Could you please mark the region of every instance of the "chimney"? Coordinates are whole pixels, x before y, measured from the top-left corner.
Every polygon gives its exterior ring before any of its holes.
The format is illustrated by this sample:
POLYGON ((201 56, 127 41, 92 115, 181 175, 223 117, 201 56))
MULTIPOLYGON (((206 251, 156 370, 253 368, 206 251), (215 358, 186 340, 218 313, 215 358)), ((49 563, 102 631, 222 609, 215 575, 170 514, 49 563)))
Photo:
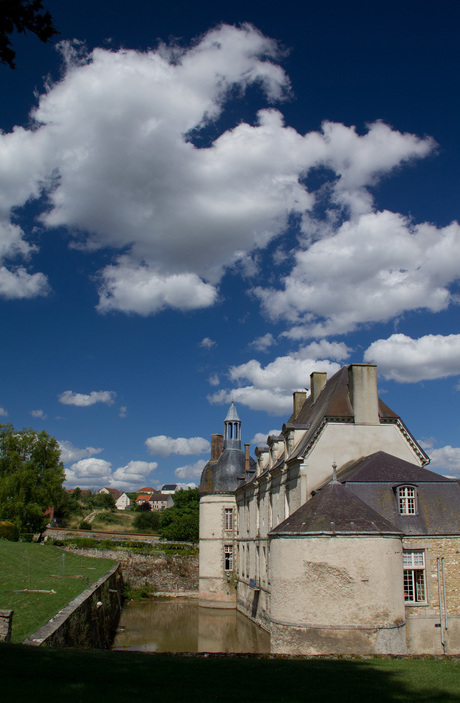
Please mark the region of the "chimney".
POLYGON ((223 449, 223 434, 213 434, 211 437, 211 461, 217 461, 220 457, 222 453, 223 449))
POLYGON ((306 399, 306 391, 295 391, 293 394, 293 421, 297 418, 301 410, 306 399))
POLYGON ((310 386, 311 400, 312 404, 315 403, 327 381, 327 372, 313 372, 310 376, 310 386))
POLYGON ((246 479, 250 466, 250 453, 249 455, 250 444, 245 442, 244 447, 244 456, 245 460, 244 467, 245 479, 246 479))
POLYGON ((375 364, 353 364, 348 367, 348 376, 349 396, 353 408, 355 424, 374 425, 379 425, 378 398, 377 375, 377 368, 375 364))

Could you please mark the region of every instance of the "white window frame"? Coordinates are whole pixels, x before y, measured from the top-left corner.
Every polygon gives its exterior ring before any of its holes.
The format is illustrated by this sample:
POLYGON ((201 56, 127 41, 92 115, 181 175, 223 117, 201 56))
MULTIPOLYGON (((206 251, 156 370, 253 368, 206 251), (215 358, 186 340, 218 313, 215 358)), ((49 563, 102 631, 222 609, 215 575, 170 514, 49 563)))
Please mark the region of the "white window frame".
POLYGON ((408 485, 398 487, 397 492, 399 514, 408 516, 417 514, 417 494, 416 487, 408 485))
POLYGON ((225 545, 224 546, 224 569, 227 573, 233 570, 233 545, 227 544, 225 545))
POLYGON ((224 529, 227 531, 232 531, 234 528, 234 512, 232 508, 225 508, 224 511, 224 529))
POLYGON ((403 560, 404 596, 405 604, 423 604, 427 602, 426 593, 425 562, 425 554, 424 550, 403 550, 403 560))

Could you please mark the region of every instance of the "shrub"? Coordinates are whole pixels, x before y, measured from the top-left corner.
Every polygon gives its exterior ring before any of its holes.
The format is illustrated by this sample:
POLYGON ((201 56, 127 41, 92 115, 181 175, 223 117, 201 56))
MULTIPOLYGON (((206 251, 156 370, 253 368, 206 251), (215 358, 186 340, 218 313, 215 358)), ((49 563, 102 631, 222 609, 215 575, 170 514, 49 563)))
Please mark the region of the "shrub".
POLYGON ((79 524, 79 529, 84 530, 90 530, 92 529, 90 523, 89 524, 86 520, 82 520, 79 524))
POLYGON ((70 544, 77 547, 78 548, 94 548, 98 546, 98 544, 96 540, 92 538, 74 538, 68 543, 70 544))
POLYGON ((12 523, 8 521, 2 521, 0 524, 0 539, 4 539, 10 541, 18 541, 19 537, 19 531, 17 527, 12 523))
POLYGON ((137 530, 144 532, 156 532, 160 525, 160 516, 158 512, 154 511, 152 512, 140 512, 136 517, 133 522, 133 527, 137 530))

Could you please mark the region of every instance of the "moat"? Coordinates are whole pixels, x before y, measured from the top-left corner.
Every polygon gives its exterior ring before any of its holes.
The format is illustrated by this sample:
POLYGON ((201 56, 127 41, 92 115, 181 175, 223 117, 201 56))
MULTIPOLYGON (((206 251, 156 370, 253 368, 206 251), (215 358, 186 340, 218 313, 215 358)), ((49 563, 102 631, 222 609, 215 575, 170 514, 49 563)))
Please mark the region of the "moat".
POLYGON ((156 652, 214 652, 237 653, 266 653, 270 651, 270 635, 236 610, 216 609, 199 607, 197 599, 183 598, 154 598, 144 602, 132 601, 124 606, 113 648, 117 650, 149 651, 156 652))

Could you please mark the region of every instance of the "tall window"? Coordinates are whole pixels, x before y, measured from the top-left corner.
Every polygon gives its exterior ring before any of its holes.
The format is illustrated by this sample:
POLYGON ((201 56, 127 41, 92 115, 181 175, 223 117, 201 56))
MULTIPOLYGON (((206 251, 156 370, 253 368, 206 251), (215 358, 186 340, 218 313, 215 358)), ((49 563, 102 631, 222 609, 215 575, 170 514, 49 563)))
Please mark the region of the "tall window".
POLYGON ((416 491, 415 487, 409 486, 403 486, 398 488, 398 492, 399 512, 402 515, 416 515, 416 491))
POLYGON ((233 530, 233 509, 231 508, 226 508, 225 511, 225 530, 233 530))
POLYGON ((425 555, 423 550, 408 551, 404 550, 403 555, 404 579, 404 598, 407 603, 417 603, 426 601, 425 572, 425 555))
POLYGON ((233 545, 224 545, 224 567, 225 571, 232 571, 233 569, 233 545))

